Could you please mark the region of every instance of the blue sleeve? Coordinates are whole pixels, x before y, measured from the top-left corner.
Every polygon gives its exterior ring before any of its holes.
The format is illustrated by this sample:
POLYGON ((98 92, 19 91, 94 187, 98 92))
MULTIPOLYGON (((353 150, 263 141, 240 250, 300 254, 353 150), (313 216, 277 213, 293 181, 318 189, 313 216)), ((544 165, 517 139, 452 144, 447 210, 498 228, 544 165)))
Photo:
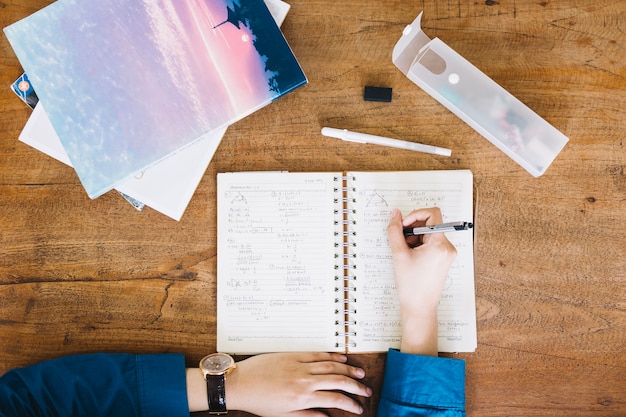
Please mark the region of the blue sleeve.
POLYGON ((456 417, 465 416, 465 362, 461 360, 407 354, 394 350, 389 350, 386 363, 383 385, 377 416, 382 417, 390 416, 397 417, 413 416, 444 417, 456 417))
POLYGON ((89 354, 72 356, 44 362, 28 367, 10 371, 0 378, 0 417, 18 417, 53 415, 72 417, 77 416, 104 417, 136 417, 146 416, 189 417, 186 389, 185 365, 183 355, 171 354, 155 355, 105 354, 89 354))

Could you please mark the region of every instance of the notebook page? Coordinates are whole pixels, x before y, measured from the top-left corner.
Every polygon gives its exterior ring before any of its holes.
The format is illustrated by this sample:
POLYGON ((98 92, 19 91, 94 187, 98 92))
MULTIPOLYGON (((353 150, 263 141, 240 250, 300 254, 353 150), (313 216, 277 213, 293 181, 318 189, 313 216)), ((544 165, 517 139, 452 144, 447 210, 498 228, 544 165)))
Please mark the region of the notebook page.
POLYGON ((336 269, 335 231, 341 231, 341 225, 334 225, 335 198, 341 198, 340 181, 341 173, 300 173, 255 172, 218 174, 217 332, 218 351, 245 354, 279 351, 327 351, 344 350, 336 347, 335 287, 342 284, 334 280, 336 269))
MULTIPOLYGON (((391 256, 387 236, 387 227, 392 208, 399 208, 404 215, 417 208, 437 206, 442 210, 443 221, 472 221, 473 190, 471 172, 467 170, 446 171, 400 172, 364 172, 348 173, 348 177, 356 177, 351 186, 358 190, 355 194, 356 246, 357 279, 354 284, 356 303, 356 336, 352 340, 356 345, 350 351, 383 351, 391 347, 398 348, 400 344, 400 312, 398 307, 391 256)), ((473 257, 473 232, 469 230, 447 233, 447 237, 457 249, 458 255, 450 270, 440 302, 438 312, 439 327, 438 346, 441 352, 474 351, 477 345, 473 257)))

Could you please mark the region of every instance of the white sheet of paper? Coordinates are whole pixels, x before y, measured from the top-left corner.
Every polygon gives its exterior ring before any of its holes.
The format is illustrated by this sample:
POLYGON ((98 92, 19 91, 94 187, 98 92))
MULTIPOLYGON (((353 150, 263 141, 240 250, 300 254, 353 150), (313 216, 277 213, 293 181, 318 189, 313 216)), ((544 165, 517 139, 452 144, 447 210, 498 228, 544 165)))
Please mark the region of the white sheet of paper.
MULTIPOLYGON (((119 185, 115 189, 178 221, 182 216, 192 197, 226 130, 224 127, 219 131, 206 136, 183 149, 177 153, 146 170, 135 178, 127 180, 119 185)), ((38 103, 19 137, 19 140, 70 166, 70 161, 41 104, 38 103)))

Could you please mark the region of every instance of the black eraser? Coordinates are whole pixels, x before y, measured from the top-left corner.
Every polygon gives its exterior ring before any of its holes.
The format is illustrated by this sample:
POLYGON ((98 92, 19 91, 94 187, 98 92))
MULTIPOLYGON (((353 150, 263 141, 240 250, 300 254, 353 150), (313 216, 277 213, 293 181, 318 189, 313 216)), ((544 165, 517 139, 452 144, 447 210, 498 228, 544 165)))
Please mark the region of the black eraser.
POLYGON ((365 86, 364 91, 364 95, 363 97, 365 101, 391 102, 392 98, 392 88, 385 87, 365 86))

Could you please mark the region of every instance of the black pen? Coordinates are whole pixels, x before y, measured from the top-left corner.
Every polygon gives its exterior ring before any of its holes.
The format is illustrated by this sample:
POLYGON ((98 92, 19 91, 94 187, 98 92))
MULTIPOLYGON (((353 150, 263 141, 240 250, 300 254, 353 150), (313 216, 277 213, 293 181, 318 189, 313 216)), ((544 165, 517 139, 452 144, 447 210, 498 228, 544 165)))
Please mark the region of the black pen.
POLYGON ((460 221, 458 222, 452 222, 439 224, 430 226, 411 228, 405 228, 403 231, 405 236, 413 236, 433 233, 446 232, 466 230, 473 228, 473 223, 460 221))

